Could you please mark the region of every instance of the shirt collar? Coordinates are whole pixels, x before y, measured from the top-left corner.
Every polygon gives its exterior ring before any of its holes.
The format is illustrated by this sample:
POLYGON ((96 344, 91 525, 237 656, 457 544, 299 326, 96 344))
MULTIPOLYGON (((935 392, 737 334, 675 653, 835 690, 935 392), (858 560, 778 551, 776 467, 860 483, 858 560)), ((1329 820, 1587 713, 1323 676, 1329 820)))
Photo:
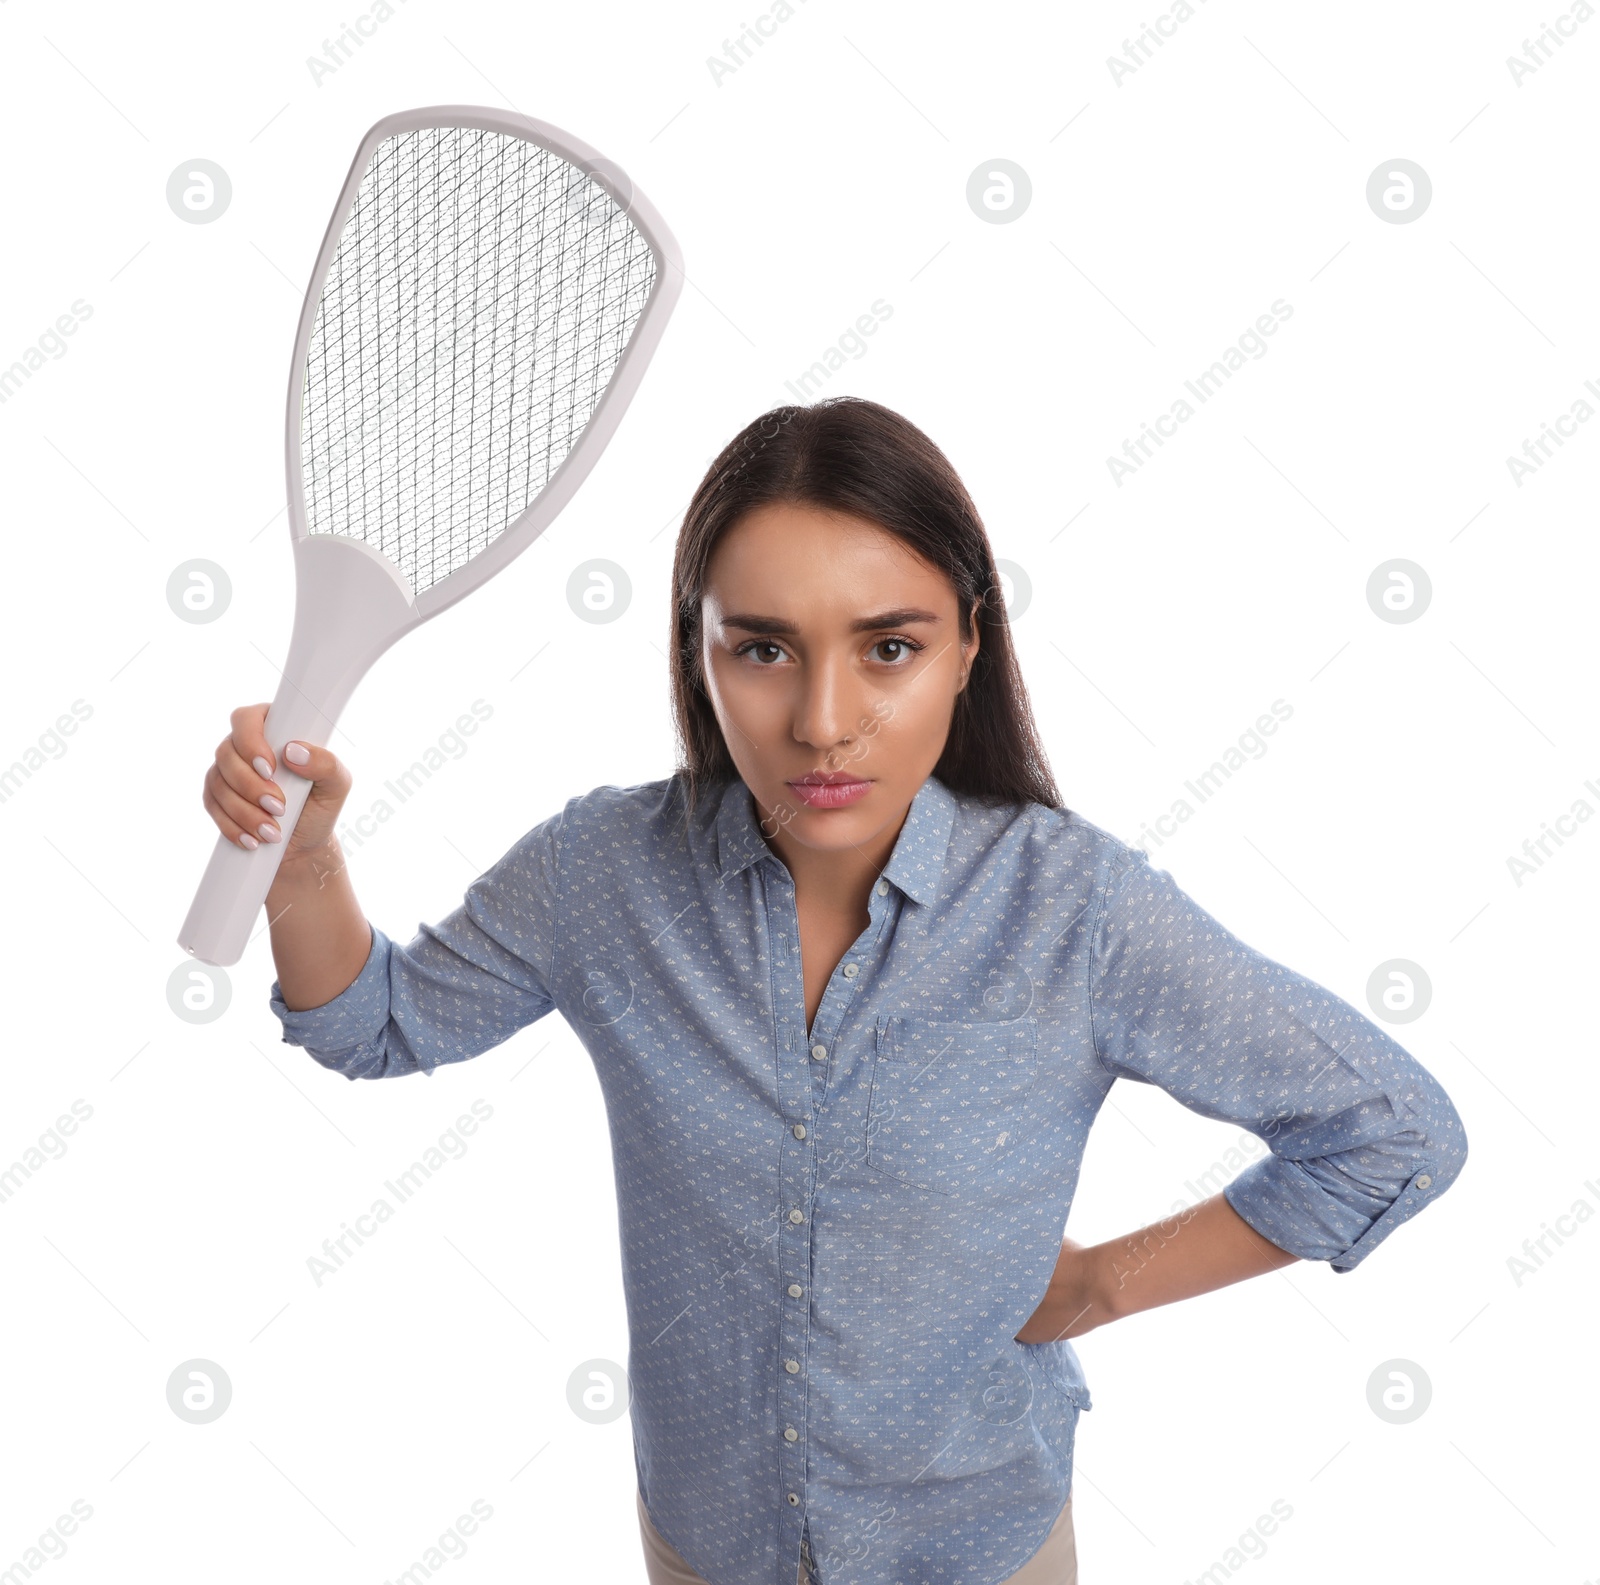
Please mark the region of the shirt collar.
MULTIPOLYGON (((956 795, 935 776, 929 775, 914 797, 883 875, 918 903, 928 904, 938 896, 957 805, 956 795)), ((735 776, 723 791, 715 819, 715 827, 719 873, 725 881, 763 858, 778 859, 760 830, 753 798, 744 782, 735 776)))

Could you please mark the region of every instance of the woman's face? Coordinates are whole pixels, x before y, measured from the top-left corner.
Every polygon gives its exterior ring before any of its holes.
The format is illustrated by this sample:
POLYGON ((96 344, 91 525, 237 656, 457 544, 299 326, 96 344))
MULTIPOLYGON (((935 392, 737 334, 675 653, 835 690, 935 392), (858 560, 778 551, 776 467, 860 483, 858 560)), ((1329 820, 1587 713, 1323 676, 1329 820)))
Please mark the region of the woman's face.
POLYGON ((781 849, 790 841, 815 850, 870 849, 897 834, 912 799, 941 756, 956 700, 978 649, 977 629, 964 647, 959 637, 957 596, 944 574, 919 558, 906 544, 868 520, 787 502, 753 509, 723 536, 711 560, 701 612, 703 676, 734 764, 759 805, 765 834, 781 849))

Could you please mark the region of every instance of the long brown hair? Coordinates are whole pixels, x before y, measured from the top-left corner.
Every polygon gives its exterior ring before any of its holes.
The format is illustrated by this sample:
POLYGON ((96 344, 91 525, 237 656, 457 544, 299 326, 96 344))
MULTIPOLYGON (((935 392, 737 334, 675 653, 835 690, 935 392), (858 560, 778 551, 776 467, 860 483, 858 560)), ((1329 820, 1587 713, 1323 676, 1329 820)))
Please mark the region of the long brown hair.
POLYGON ((723 785, 738 775, 704 686, 701 668, 701 608, 709 565, 719 540, 745 513, 766 503, 785 502, 848 514, 875 522, 945 573, 957 594, 962 642, 971 639, 973 602, 981 641, 965 688, 957 695, 949 735, 933 774, 953 790, 993 804, 1033 801, 1055 808, 1063 807, 1038 736, 1011 637, 991 547, 978 512, 950 461, 925 433, 893 410, 866 399, 844 396, 772 409, 747 425, 714 460, 692 497, 676 542, 669 665, 680 765, 691 810, 699 792, 723 785))

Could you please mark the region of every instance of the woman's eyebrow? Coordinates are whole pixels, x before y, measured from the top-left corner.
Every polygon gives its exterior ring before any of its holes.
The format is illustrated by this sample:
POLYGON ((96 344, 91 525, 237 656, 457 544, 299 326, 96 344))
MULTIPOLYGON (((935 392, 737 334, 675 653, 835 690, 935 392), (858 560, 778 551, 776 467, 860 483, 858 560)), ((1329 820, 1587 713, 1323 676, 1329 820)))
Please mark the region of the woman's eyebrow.
MULTIPOLYGON (((937 624, 941 619, 936 613, 920 608, 905 607, 892 609, 854 620, 849 628, 853 632, 865 632, 884 628, 905 626, 918 623, 937 624)), ((731 614, 722 618, 722 626, 730 628, 735 627, 755 633, 771 635, 794 635, 799 633, 798 625, 783 618, 754 614, 731 614)))

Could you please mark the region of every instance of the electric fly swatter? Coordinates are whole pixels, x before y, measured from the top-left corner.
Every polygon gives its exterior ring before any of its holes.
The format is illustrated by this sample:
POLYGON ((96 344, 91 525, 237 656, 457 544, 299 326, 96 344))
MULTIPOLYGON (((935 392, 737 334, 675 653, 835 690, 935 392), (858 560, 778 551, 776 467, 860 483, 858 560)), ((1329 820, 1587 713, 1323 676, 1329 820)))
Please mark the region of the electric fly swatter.
MULTIPOLYGON (((682 287, 679 248, 656 210, 618 168, 573 136, 531 118, 477 106, 408 110, 379 121, 363 139, 324 239, 297 332, 287 414, 288 513, 296 568, 296 611, 287 660, 264 729, 279 768, 289 739, 324 743, 358 683, 390 645, 500 572, 550 524, 597 460, 633 395, 682 287)), ((288 809, 278 822, 285 840, 247 852, 221 835, 178 939, 201 961, 228 966, 240 959, 312 784, 294 774, 279 774, 288 809)))

